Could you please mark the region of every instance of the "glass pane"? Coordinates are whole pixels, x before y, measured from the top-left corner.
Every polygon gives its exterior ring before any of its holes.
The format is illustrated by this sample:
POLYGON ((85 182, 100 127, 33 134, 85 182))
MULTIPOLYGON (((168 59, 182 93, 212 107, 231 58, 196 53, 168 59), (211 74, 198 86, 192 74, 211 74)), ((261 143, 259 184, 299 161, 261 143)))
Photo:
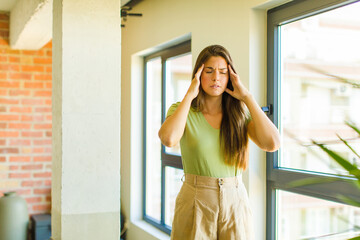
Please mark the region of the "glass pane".
POLYGON ((360 150, 360 142, 355 132, 345 125, 345 121, 351 121, 360 127, 360 113, 359 109, 360 97, 360 3, 357 3, 281 26, 281 54, 280 121, 280 128, 282 139, 282 147, 280 153, 280 166, 313 171, 340 174, 347 174, 334 161, 323 154, 321 150, 312 144, 311 139, 319 142, 328 144, 329 148, 337 151, 346 158, 355 163, 357 159, 356 155, 347 148, 338 138, 336 134, 349 141, 353 148, 360 150))
MULTIPOLYGON (((168 110, 171 105, 176 102, 182 101, 183 97, 184 97, 191 82, 192 66, 192 57, 191 52, 187 54, 183 55, 172 58, 166 61, 166 110, 168 110)), ((173 154, 177 154, 180 155, 180 146, 178 145, 172 148, 166 148, 166 152, 173 154)))
POLYGON ((277 240, 300 239, 312 239, 343 240, 354 237, 360 234, 360 208, 358 208, 342 204, 301 195, 278 190, 277 195, 278 202, 277 207, 278 215, 277 240))
POLYGON ((158 136, 158 131, 161 125, 161 58, 157 58, 151 60, 146 63, 147 88, 146 89, 146 108, 147 112, 146 117, 146 215, 150 216, 160 221, 161 207, 161 143, 158 136))
POLYGON ((182 185, 181 177, 184 175, 183 170, 170 167, 166 167, 165 170, 166 177, 165 184, 166 182, 165 191, 165 224, 171 227, 173 219, 175 207, 175 201, 178 194, 182 185))

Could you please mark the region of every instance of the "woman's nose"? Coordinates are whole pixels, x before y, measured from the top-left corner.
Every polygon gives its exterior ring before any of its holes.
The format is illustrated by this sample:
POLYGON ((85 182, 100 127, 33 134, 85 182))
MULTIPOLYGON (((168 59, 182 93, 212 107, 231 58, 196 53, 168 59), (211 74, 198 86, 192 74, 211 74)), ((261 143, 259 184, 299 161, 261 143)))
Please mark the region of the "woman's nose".
POLYGON ((214 71, 213 81, 215 81, 219 80, 220 75, 219 71, 214 71))

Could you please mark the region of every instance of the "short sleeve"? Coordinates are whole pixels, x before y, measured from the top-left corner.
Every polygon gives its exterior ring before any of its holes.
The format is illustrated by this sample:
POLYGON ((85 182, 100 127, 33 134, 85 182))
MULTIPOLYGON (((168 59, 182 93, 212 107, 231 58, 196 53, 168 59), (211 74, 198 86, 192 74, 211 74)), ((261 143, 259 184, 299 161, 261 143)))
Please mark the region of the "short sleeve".
POLYGON ((170 116, 175 112, 177 108, 180 104, 180 102, 179 102, 172 104, 168 110, 166 116, 166 118, 170 116))

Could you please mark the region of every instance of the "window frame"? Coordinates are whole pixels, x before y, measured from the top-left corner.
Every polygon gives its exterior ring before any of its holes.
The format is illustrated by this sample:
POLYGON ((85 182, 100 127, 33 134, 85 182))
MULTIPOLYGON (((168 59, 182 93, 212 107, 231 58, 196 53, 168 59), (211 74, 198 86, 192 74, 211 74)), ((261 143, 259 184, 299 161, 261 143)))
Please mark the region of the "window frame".
MULTIPOLYGON (((328 174, 280 167, 278 164, 279 156, 279 151, 272 153, 267 153, 266 156, 267 161, 266 166, 267 185, 266 195, 267 199, 266 204, 266 239, 276 239, 277 235, 277 207, 276 190, 282 190, 317 198, 346 204, 337 197, 340 195, 347 196, 360 201, 360 191, 355 186, 356 179, 352 177, 341 176, 332 174, 328 174), (290 187, 287 183, 308 178, 312 178, 322 180, 326 178, 332 178, 334 181, 319 184, 306 185, 297 187, 290 187)), ((280 73, 280 26, 289 23, 308 17, 328 11, 353 3, 360 1, 358 0, 296 0, 269 10, 267 16, 267 77, 268 81, 267 90, 267 102, 271 105, 273 110, 269 117, 277 127, 279 127, 280 105, 280 73)))
POLYGON ((147 95, 147 77, 146 66, 147 62, 155 58, 161 57, 161 94, 162 92, 161 101, 161 120, 162 124, 165 120, 166 114, 166 61, 172 58, 191 53, 191 40, 189 40, 174 46, 163 49, 151 54, 144 57, 144 79, 143 102, 144 109, 143 116, 143 197, 142 201, 143 213, 143 220, 151 224, 167 234, 171 234, 171 227, 165 224, 165 171, 166 167, 171 167, 181 169, 183 169, 182 163, 181 156, 173 154, 166 153, 165 146, 161 143, 161 211, 160 215, 161 217, 160 221, 151 217, 151 216, 146 215, 146 161, 147 163, 146 154, 146 125, 147 111, 146 107, 147 95))

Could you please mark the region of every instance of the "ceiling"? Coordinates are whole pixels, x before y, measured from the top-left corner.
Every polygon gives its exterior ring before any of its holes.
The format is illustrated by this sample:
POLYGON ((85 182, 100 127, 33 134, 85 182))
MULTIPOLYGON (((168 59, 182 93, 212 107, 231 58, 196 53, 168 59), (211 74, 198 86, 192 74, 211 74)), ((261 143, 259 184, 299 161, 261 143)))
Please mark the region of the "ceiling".
MULTIPOLYGON (((19 0, 0 0, 0 11, 10 12, 15 5, 15 3, 19 0)), ((140 1, 128 0, 121 0, 121 6, 124 6, 126 4, 130 4, 130 2, 138 2, 140 1)))
POLYGON ((18 0, 1 0, 0 3, 0 11, 10 12, 13 7, 17 1, 18 0))

